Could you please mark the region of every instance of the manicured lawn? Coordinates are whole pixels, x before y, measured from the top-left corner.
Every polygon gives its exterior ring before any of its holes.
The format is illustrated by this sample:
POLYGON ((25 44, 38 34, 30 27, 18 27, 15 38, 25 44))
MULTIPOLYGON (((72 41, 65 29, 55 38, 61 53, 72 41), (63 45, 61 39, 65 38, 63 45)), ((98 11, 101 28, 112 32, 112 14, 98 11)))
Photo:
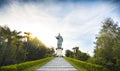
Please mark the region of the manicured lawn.
POLYGON ((51 58, 50 59, 50 60, 45 61, 37 65, 35 65, 29 68, 22 70, 23 71, 35 71, 36 70, 47 63, 55 57, 51 58))
POLYGON ((42 66, 54 58, 55 57, 48 57, 46 58, 40 59, 38 60, 30 61, 18 64, 13 65, 5 66, 0 67, 0 71, 34 71, 42 66))
POLYGON ((110 71, 108 69, 104 67, 99 65, 93 64, 86 62, 75 59, 67 57, 64 57, 67 61, 71 63, 74 67, 80 71, 110 71))
POLYGON ((24 70, 21 71, 35 71, 36 70, 47 63, 48 62, 50 61, 45 61, 47 62, 43 62, 37 65, 35 65, 31 67, 24 70))
POLYGON ((79 71, 88 71, 82 67, 78 67, 75 63, 67 59, 69 58, 65 57, 64 57, 69 63, 79 71))

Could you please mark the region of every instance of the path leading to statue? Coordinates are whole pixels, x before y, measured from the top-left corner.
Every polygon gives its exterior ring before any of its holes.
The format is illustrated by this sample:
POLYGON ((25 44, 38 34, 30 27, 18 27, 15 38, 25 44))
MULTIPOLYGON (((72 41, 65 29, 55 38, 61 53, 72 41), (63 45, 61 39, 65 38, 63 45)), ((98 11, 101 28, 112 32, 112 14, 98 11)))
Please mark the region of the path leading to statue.
POLYGON ((35 71, 77 71, 77 69, 76 69, 69 63, 63 58, 61 57, 57 57, 55 58, 49 62, 48 63, 37 70, 35 71))

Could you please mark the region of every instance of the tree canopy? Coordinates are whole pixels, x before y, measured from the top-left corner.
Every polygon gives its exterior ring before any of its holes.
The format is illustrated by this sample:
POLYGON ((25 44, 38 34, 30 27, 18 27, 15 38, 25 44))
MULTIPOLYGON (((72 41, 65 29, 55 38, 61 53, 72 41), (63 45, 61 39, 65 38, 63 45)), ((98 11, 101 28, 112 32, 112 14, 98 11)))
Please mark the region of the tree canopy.
POLYGON ((0 26, 0 64, 1 66, 6 65, 19 63, 21 62, 33 60, 43 58, 49 55, 49 56, 53 55, 54 51, 54 48, 49 48, 42 43, 42 41, 40 41, 37 37, 33 38, 30 37, 31 33, 29 32, 25 32, 25 35, 21 35, 21 31, 19 31, 13 30, 13 31, 7 26, 0 26), (27 41, 23 40, 24 39, 25 39, 26 37, 27 41))
POLYGON ((91 57, 86 53, 80 51, 79 48, 80 47, 74 47, 73 50, 74 51, 68 50, 67 49, 65 55, 68 57, 74 58, 79 60, 86 61, 91 57))
POLYGON ((96 44, 94 52, 95 56, 94 54, 94 60, 93 62, 107 67, 108 68, 113 71, 117 71, 120 70, 120 54, 119 56, 120 52, 120 28, 117 24, 117 23, 114 22, 111 18, 107 18, 103 23, 103 25, 98 35, 97 35, 95 44, 96 44))

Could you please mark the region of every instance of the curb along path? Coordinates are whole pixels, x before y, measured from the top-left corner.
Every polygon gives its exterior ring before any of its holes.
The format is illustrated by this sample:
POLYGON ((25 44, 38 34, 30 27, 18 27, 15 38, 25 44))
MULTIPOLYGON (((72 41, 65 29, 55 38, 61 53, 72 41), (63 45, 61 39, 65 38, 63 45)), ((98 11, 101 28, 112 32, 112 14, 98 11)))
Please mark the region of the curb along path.
POLYGON ((35 71, 77 71, 77 69, 76 69, 62 57, 57 57, 55 58, 40 68, 35 71))

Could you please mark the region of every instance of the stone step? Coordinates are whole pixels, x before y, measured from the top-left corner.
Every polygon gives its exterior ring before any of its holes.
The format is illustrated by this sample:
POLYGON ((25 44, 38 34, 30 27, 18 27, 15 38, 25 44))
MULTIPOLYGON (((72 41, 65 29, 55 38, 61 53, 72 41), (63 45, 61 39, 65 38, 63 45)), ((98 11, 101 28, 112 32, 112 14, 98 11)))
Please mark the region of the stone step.
POLYGON ((68 68, 66 67, 71 68, 74 66, 43 66, 46 68, 50 68, 57 67, 62 68, 60 67, 64 68, 68 68))
POLYGON ((77 71, 77 69, 76 69, 62 57, 57 57, 55 58, 49 62, 45 65, 35 71, 77 71))
POLYGON ((76 69, 70 68, 50 68, 42 69, 43 68, 36 70, 38 71, 78 71, 76 69))

